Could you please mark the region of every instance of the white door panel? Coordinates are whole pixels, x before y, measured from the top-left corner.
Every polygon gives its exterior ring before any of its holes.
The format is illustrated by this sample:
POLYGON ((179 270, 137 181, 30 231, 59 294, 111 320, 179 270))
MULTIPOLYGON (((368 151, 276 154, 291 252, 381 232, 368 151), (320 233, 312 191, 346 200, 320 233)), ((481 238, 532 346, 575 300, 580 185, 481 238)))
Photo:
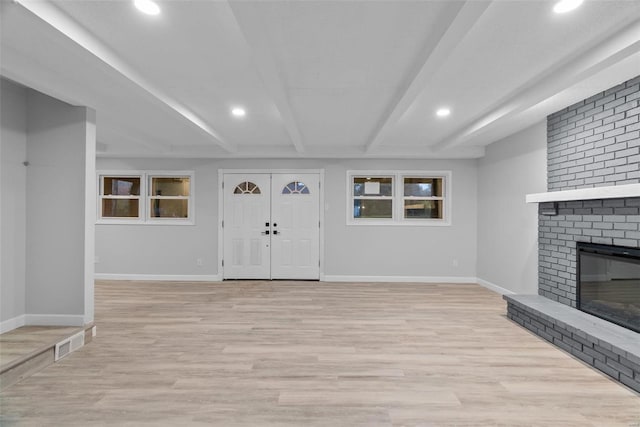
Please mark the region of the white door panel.
POLYGON ((224 272, 224 279, 304 279, 315 280, 319 278, 319 174, 224 174, 224 225, 223 229, 224 272))
POLYGON ((271 264, 271 274, 273 279, 308 279, 315 280, 319 279, 319 174, 273 174, 272 183, 272 218, 273 226, 271 264))
POLYGON ((224 279, 270 279, 270 235, 265 233, 268 229, 264 224, 270 221, 270 174, 224 174, 224 225, 223 229, 224 249, 224 279))

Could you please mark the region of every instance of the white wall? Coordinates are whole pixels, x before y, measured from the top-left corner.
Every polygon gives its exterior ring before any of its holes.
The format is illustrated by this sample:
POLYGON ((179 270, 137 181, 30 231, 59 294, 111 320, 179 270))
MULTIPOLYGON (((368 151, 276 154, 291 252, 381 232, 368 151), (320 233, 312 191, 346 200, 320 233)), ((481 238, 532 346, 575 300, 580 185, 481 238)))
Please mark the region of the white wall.
MULTIPOLYGON (((92 259, 93 249, 85 247, 85 202, 86 168, 91 170, 89 186, 94 188, 95 170, 92 166, 95 152, 95 135, 91 141, 91 123, 94 114, 85 107, 74 107, 30 89, 27 96, 28 117, 27 126, 27 176, 26 199, 27 212, 26 247, 26 308, 28 324, 38 324, 79 325, 92 320, 92 316, 85 317, 85 290, 92 290, 93 282, 87 283, 84 277, 92 274, 93 263, 87 263, 85 248, 92 259)), ((88 307, 89 315, 93 307, 88 307)))
POLYGON ((0 236, 0 333, 25 325, 80 325, 93 321, 93 268, 95 207, 95 113, 88 108, 74 107, 4 79, 0 79, 0 236), (91 209, 85 209, 85 198, 89 198, 91 209))
POLYGON ((329 276, 471 277, 475 276, 476 256, 476 162, 472 160, 440 161, 364 160, 195 160, 126 159, 112 159, 100 158, 97 163, 97 170, 195 170, 196 226, 136 225, 96 225, 96 255, 99 259, 96 269, 99 278, 114 275, 171 275, 206 276, 217 275, 218 215, 218 169, 325 169, 325 262, 324 273, 329 276), (346 226, 346 172, 351 169, 394 170, 453 170, 453 221, 451 227, 346 226), (195 264, 198 258, 204 260, 201 268, 195 264))
POLYGON ((326 189, 325 196, 330 209, 326 213, 326 275, 436 277, 474 277, 476 260, 476 168, 474 160, 440 161, 427 161, 379 160, 373 161, 354 160, 350 161, 333 161, 326 165, 326 189), (452 225, 447 227, 373 226, 346 226, 346 173, 347 169, 451 170, 453 195, 452 216, 452 225))
POLYGON ((0 183, 0 234, 1 238, 0 261, 0 333, 5 329, 13 329, 17 322, 23 322, 22 317, 25 313, 25 272, 26 206, 26 169, 23 163, 26 159, 26 146, 27 142, 26 121, 27 109, 25 89, 6 80, 0 79, 0 183))
POLYGON ((132 274, 190 276, 211 276, 217 274, 217 172, 208 160, 155 160, 133 159, 116 160, 98 159, 96 169, 135 170, 194 170, 195 206, 195 225, 96 225, 96 255, 98 262, 96 266, 96 274, 132 274), (199 258, 203 260, 203 266, 197 266, 195 261, 199 258))
POLYGON ((514 293, 537 294, 537 266, 538 262, 537 251, 537 204, 525 204, 525 194, 546 191, 546 120, 531 127, 488 146, 485 157, 478 160, 478 254, 477 277, 514 293))

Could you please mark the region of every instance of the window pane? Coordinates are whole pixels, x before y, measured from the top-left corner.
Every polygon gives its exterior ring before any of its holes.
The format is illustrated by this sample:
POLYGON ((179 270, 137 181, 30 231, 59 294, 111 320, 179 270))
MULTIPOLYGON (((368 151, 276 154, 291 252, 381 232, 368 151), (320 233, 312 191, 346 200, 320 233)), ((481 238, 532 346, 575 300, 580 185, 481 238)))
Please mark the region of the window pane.
POLYGON ((251 182, 247 181, 245 181, 245 182, 238 184, 234 190, 234 194, 261 194, 259 187, 255 184, 251 182))
POLYGON ((139 199, 102 199, 102 217, 111 217, 134 218, 139 216, 139 199))
POLYGON ((140 195, 140 178, 138 177, 129 178, 119 177, 103 177, 103 187, 104 195, 140 195))
POLYGON ((353 177, 353 196, 393 196, 393 177, 353 177))
POLYGON ((404 196, 425 197, 442 197, 442 178, 404 178, 404 196))
POLYGON ((150 202, 150 216, 153 218, 188 218, 188 200, 184 199, 152 199, 150 202))
POLYGON ((404 200, 404 218, 429 218, 442 219, 443 209, 443 200, 404 200))
POLYGON ((308 188, 303 182, 295 181, 288 184, 283 188, 282 193, 283 194, 310 194, 310 192, 308 188))
POLYGON ((190 177, 152 177, 152 188, 151 195, 174 196, 189 196, 190 192, 190 177))
POLYGON ((354 207, 353 218, 392 218, 392 200, 384 200, 356 199, 354 202, 354 207))

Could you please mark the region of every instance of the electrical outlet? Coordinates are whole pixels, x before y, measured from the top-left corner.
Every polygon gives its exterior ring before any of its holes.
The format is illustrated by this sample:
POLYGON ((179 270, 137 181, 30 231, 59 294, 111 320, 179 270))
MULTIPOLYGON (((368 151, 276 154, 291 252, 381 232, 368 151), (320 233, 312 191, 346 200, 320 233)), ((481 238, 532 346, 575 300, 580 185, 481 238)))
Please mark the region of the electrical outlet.
POLYGON ((196 261, 197 266, 201 266, 199 267, 203 266, 203 260, 200 258, 199 257, 196 261))
POLYGON ((454 267, 458 267, 459 266, 459 262, 458 259, 454 259, 452 262, 452 266, 454 267))

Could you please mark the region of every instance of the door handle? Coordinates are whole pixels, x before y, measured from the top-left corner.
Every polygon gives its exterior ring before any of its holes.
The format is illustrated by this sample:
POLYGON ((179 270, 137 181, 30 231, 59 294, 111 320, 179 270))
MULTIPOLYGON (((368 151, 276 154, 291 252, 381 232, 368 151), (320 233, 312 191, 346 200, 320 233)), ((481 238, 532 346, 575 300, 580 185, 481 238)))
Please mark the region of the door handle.
POLYGON ((268 235, 270 234, 269 230, 267 230, 261 233, 263 235, 268 235))

